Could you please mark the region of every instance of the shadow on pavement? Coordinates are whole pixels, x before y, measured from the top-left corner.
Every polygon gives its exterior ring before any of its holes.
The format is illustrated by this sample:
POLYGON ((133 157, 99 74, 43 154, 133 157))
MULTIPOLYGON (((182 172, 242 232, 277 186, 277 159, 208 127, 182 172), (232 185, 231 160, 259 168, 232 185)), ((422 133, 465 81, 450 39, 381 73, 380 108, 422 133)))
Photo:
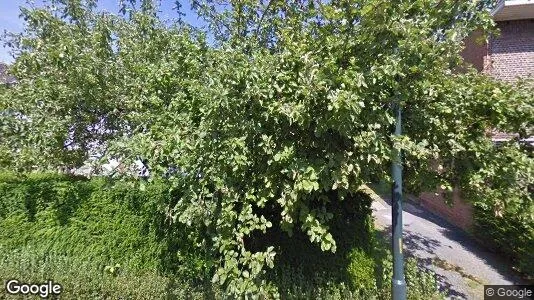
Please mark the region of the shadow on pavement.
MULTIPOLYGON (((416 259, 418 264, 420 267, 428 270, 432 270, 434 257, 438 248, 442 246, 441 242, 435 239, 430 238, 418 233, 408 230, 404 230, 403 239, 405 257, 412 257, 416 259), (421 257, 421 253, 424 253, 426 257, 421 257)), ((434 273, 437 282, 439 286, 439 290, 444 293, 449 297, 453 299, 469 299, 469 297, 463 292, 456 289, 449 283, 449 279, 442 275, 434 273)), ((383 228, 383 236, 390 241, 392 229, 391 225, 383 228)))
MULTIPOLYGON (((500 256, 483 245, 478 243, 469 235, 461 229, 449 223, 445 220, 422 207, 416 204, 406 201, 403 207, 403 212, 411 214, 441 227, 438 231, 446 238, 459 244, 467 251, 475 255, 480 260, 495 270, 506 280, 518 284, 534 284, 534 282, 527 282, 523 279, 510 268, 511 262, 505 257, 500 256)), ((405 229, 404 240, 405 246, 409 252, 413 252, 417 250, 425 251, 429 254, 434 254, 434 251, 442 245, 437 240, 411 232, 405 229)), ((387 196, 381 194, 381 198, 391 207, 391 199, 387 196)))
MULTIPOLYGON (((447 298, 458 299, 470 299, 479 294, 483 284, 534 284, 523 279, 511 269, 511 263, 506 257, 502 257, 476 240, 466 232, 420 206, 412 202, 406 201, 403 206, 405 225, 403 239, 405 253, 406 257, 415 257, 422 268, 434 270, 437 282, 441 291, 446 294, 447 298)), ((382 202, 375 211, 381 215, 391 214, 391 201, 389 196, 382 195, 378 197, 382 202)), ((384 227, 383 234, 389 241, 391 238, 391 217, 380 217, 380 227, 384 227)))

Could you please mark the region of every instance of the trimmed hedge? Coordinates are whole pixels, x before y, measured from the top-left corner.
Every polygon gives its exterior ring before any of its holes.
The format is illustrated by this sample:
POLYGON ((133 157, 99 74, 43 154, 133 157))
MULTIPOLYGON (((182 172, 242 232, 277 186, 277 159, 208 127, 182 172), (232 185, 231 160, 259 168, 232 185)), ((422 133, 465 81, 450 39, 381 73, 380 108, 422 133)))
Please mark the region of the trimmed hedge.
POLYGON ((134 188, 133 184, 122 182, 112 183, 103 178, 87 179, 81 177, 53 174, 33 174, 27 175, 1 174, 0 180, 0 246, 6 251, 28 247, 38 253, 71 256, 84 260, 98 261, 101 265, 113 265, 117 263, 135 270, 157 270, 164 273, 186 272, 190 276, 200 278, 201 261, 200 254, 195 257, 195 252, 189 244, 186 230, 177 224, 171 224, 165 214, 166 208, 176 197, 165 182, 155 182, 147 185, 144 191, 134 188))

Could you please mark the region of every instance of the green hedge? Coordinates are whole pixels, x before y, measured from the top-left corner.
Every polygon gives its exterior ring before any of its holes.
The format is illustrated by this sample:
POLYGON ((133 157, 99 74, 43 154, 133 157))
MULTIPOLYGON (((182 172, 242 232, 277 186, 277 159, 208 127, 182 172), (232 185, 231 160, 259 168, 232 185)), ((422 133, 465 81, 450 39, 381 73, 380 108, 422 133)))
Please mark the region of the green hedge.
POLYGON ((498 251, 503 253, 514 260, 518 269, 529 277, 534 278, 534 225, 532 213, 532 208, 514 213, 506 212, 501 216, 496 216, 494 211, 488 207, 479 204, 475 205, 474 216, 474 234, 479 238, 485 242, 496 247, 498 251))
POLYGON ((0 246, 6 251, 28 247, 38 253, 70 256, 93 261, 106 265, 120 264, 136 270, 157 270, 161 272, 176 273, 178 268, 194 276, 193 272, 199 269, 200 254, 196 257, 193 249, 187 242, 187 232, 176 224, 170 224, 165 214, 166 208, 176 197, 165 182, 155 182, 147 185, 145 190, 141 191, 128 182, 112 183, 103 178, 99 178, 88 180, 82 177, 53 174, 35 174, 25 175, 3 174, 0 177, 0 246))
MULTIPOLYGON (((44 259, 40 252, 29 248, 25 248, 7 252, 0 248, 0 279, 2 283, 0 287, 0 299, 24 299, 20 297, 9 297, 5 290, 4 281, 8 279, 17 279, 22 282, 29 283, 41 283, 51 280, 62 285, 61 299, 141 299, 145 300, 154 299, 204 299, 205 293, 203 286, 193 285, 187 281, 181 281, 177 278, 170 276, 165 276, 153 270, 133 270, 126 267, 119 267, 114 272, 104 271, 101 265, 93 260, 81 259, 75 256, 63 256, 50 253, 44 259)), ((215 295, 220 295, 220 290, 213 289, 215 295)), ((37 299, 37 297, 26 299, 37 299)))
MULTIPOLYGON (((191 229, 169 221, 166 213, 179 197, 179 191, 171 190, 165 181, 152 182, 142 191, 129 182, 114 182, 101 178, 88 179, 81 177, 53 174, 31 174, 27 175, 0 173, 0 279, 15 278, 29 282, 39 282, 51 278, 64 286, 65 298, 92 299, 154 299, 167 298, 178 299, 223 298, 222 292, 203 279, 211 277, 209 272, 210 259, 193 247, 191 229)), ((376 238, 370 209, 371 199, 365 193, 358 193, 342 201, 332 201, 330 209, 340 217, 331 220, 329 226, 338 246, 336 254, 321 251, 317 245, 310 243, 307 235, 297 229, 291 238, 277 226, 273 226, 267 237, 247 241, 249 247, 260 249, 268 244, 276 245, 278 263, 276 268, 267 273, 268 283, 276 286, 284 299, 306 299, 310 297, 325 299, 367 299, 371 296, 386 299, 390 289, 391 268, 387 263, 392 259, 380 238, 376 238)), ((409 298, 417 299, 435 294, 435 285, 431 281, 421 288, 429 291, 409 298)), ((417 267, 411 266, 407 273, 421 274, 417 267)), ((410 282, 418 284, 420 275, 410 282)))

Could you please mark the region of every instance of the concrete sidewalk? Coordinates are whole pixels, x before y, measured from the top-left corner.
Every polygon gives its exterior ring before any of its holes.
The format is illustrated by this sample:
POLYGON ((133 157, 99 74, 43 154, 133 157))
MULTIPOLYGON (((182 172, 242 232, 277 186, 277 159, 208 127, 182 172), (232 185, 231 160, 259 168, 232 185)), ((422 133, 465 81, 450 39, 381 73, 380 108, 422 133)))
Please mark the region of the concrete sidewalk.
MULTIPOLYGON (((490 252, 479 245, 462 231, 421 207, 406 202, 403 210, 404 232, 404 247, 405 255, 415 256, 423 266, 435 272, 441 289, 447 294, 449 299, 483 299, 483 285, 492 284, 496 285, 525 284, 519 277, 511 272, 509 264, 494 253, 490 252)), ((389 197, 381 197, 368 188, 367 192, 374 198, 372 207, 376 226, 384 230, 391 236, 391 207, 389 197)))

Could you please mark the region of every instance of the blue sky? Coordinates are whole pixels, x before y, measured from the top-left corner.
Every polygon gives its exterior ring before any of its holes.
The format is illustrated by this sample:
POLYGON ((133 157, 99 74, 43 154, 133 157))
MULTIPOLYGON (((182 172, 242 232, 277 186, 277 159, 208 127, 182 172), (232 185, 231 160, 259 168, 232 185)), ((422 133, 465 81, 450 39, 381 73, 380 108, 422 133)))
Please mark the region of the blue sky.
MULTIPOLYGON (((26 0, 0 0, 0 34, 3 34, 6 30, 9 32, 21 32, 23 28, 23 21, 19 17, 20 12, 19 7, 22 6, 27 6, 26 0)), ((163 20, 173 18, 177 16, 176 11, 172 9, 175 5, 175 0, 160 0, 160 10, 159 15, 163 20)), ((181 9, 185 15, 184 20, 189 23, 197 26, 203 24, 190 9, 189 1, 180 1, 184 4, 181 9)), ((99 0, 99 9, 114 13, 117 13, 119 9, 119 0, 99 0)), ((3 42, 0 42, 0 62, 12 63, 13 59, 9 53, 9 49, 3 46, 3 42)), ((34 5, 39 6, 43 5, 43 0, 34 0, 34 5)))

